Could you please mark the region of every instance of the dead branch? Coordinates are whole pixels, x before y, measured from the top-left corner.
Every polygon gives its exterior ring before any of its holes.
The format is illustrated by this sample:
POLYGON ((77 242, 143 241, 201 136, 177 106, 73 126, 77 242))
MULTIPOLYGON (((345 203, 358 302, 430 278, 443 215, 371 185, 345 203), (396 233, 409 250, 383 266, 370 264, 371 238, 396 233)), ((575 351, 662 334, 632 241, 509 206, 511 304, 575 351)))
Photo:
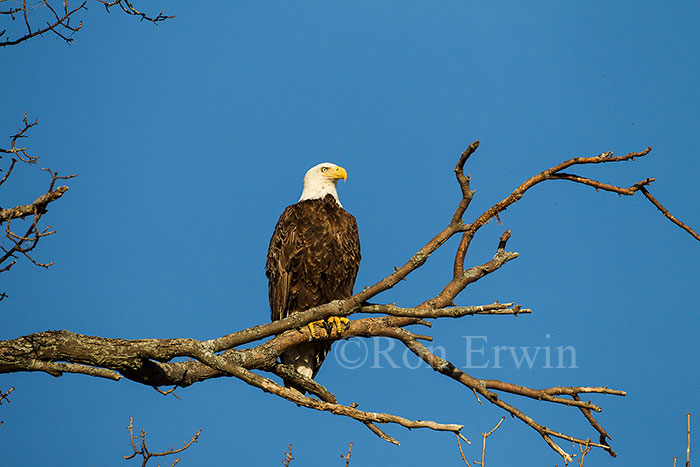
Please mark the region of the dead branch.
MULTIPOLYGON (((50 227, 40 227, 40 220, 47 211, 47 205, 61 198, 68 189, 67 185, 56 187, 56 182, 60 180, 69 180, 77 175, 60 176, 57 172, 46 169, 41 169, 48 173, 51 178, 47 192, 36 198, 32 203, 5 209, 0 208, 0 225, 6 222, 5 233, 5 238, 9 243, 9 247, 0 246, 0 273, 8 271, 16 264, 18 256, 23 256, 34 265, 46 268, 50 267, 54 262, 39 262, 29 253, 37 247, 41 238, 54 234, 56 230, 50 230, 50 227), (23 219, 32 216, 32 222, 24 233, 18 233, 12 230, 12 220, 23 219)), ((10 149, 0 148, 0 153, 13 155, 11 162, 0 182, 0 187, 9 179, 18 161, 31 165, 37 165, 39 157, 28 153, 28 147, 18 147, 17 142, 21 139, 27 137, 28 130, 38 124, 37 120, 30 122, 25 111, 22 122, 23 126, 12 136, 10 149)), ((8 296, 4 293, 0 293, 0 301, 8 296)))
POLYGON ((350 441, 349 448, 346 456, 342 454, 339 456, 345 460, 346 460, 345 467, 348 467, 349 465, 351 454, 352 447, 353 445, 353 441, 350 441))
POLYGON ((494 432, 500 427, 501 423, 505 420, 505 415, 496 425, 495 427, 488 432, 482 433, 482 447, 481 462, 475 461, 473 462, 485 467, 485 459, 486 443, 486 439, 494 432))
POLYGON ((6 401, 8 403, 10 402, 9 397, 8 399, 9 394, 13 392, 16 389, 13 387, 11 387, 8 391, 4 392, 0 391, 0 405, 2 405, 3 401, 6 401))
POLYGON ((628 188, 619 187, 594 180, 576 175, 560 172, 562 173, 557 173, 551 176, 551 179, 556 180, 567 180, 583 184, 594 187, 597 190, 601 190, 613 192, 622 195, 630 196, 656 180, 653 178, 648 178, 636 183, 628 188))
POLYGON ((589 439, 585 444, 579 444, 579 448, 581 455, 579 459, 578 458, 578 463, 579 467, 583 467, 585 456, 591 451, 591 447, 589 441, 588 443, 589 439))
MULTIPOLYGON (((28 18, 28 8, 26 0, 23 0, 22 7, 16 12, 22 12, 27 30, 25 35, 13 40, 8 39, 0 43, 0 47, 16 45, 37 36, 40 36, 48 32, 53 32, 67 43, 73 42, 73 38, 65 34, 67 33, 71 35, 81 29, 82 25, 82 20, 77 26, 71 25, 71 20, 74 15, 81 10, 86 9, 86 0, 76 8, 69 10, 67 1, 64 2, 64 12, 60 14, 49 4, 48 0, 42 0, 44 6, 48 8, 54 16, 53 21, 47 21, 45 26, 33 31, 28 18)), ((6 32, 3 30, 0 37, 6 32)))
POLYGON ((471 467, 471 466, 467 460, 465 455, 464 454, 461 444, 460 436, 458 434, 457 437, 458 447, 460 454, 460 455, 463 461, 467 466, 467 467, 471 467))
MULTIPOLYGON (((589 409, 585 407, 579 406, 579 408, 584 416, 589 422, 594 429, 600 433, 599 443, 603 445, 608 445, 607 440, 608 439, 612 441, 612 437, 607 433, 592 415, 589 409)), ((571 396, 575 401, 580 402, 581 400, 578 394, 583 391, 578 392, 571 395, 571 396)), ((614 450, 610 446, 609 452, 612 457, 618 457, 614 450)), ((590 450, 590 446, 588 449, 590 450)))
POLYGON ((682 228, 697 240, 700 241, 700 235, 693 230, 689 226, 682 222, 672 215, 670 213, 664 206, 643 187, 640 187, 640 190, 645 196, 661 213, 675 224, 682 228))
POLYGON ((288 467, 293 459, 295 458, 293 457, 292 456, 292 447, 294 446, 290 442, 288 450, 285 454, 285 458, 282 462, 285 467, 288 467))
MULTIPOLYGON (((0 10, 0 14, 8 15, 12 17, 13 21, 15 19, 14 16, 14 14, 20 12, 21 10, 21 8, 11 8, 7 10, 0 10)), ((6 1, 4 0, 0 0, 1 1, 6 1)))
POLYGON ((111 2, 104 0, 96 0, 104 5, 108 13, 110 12, 110 8, 117 5, 121 8, 123 12, 129 15, 140 17, 143 22, 143 20, 151 22, 155 25, 165 20, 175 18, 176 15, 164 15, 162 8, 157 16, 151 16, 139 11, 127 0, 116 0, 111 2))
POLYGON ((519 305, 508 303, 501 304, 497 302, 489 305, 471 306, 465 306, 420 310, 413 308, 404 308, 398 307, 394 304, 382 304, 361 306, 360 313, 383 314, 394 316, 427 318, 436 318, 445 317, 458 318, 463 316, 480 315, 512 315, 517 317, 520 314, 529 314, 533 311, 529 309, 524 309, 519 305))
MULTIPOLYGON (((534 418, 527 415, 512 405, 507 403, 500 398, 498 394, 489 389, 494 385, 494 380, 479 380, 458 369, 451 363, 435 355, 416 340, 407 335, 401 335, 406 330, 400 329, 396 336, 416 355, 431 366, 435 370, 459 382, 476 393, 480 394, 490 402, 514 416, 539 433, 550 447, 562 456, 566 462, 571 462, 573 458, 551 439, 555 437, 577 443, 586 441, 554 430, 536 422, 534 418)), ((543 401, 565 403, 565 400, 547 398, 549 390, 539 390, 511 385, 511 393, 523 396, 537 398, 536 394, 541 394, 543 401)), ((602 394, 611 393, 609 389, 605 387, 598 388, 588 388, 593 392, 602 394)), ((595 446, 610 452, 611 448, 607 445, 590 443, 595 446)), ((576 388, 560 388, 566 391, 575 391, 576 388)), ((618 395, 625 395, 624 391, 613 391, 618 395)))
MULTIPOLYGON (((41 263, 37 261, 29 254, 37 245, 41 238, 54 234, 56 230, 49 230, 50 226, 40 230, 39 223, 42 217, 47 211, 46 207, 49 203, 58 199, 69 189, 66 185, 53 189, 55 182, 59 179, 70 179, 76 175, 62 177, 50 171, 52 178, 48 192, 38 198, 32 203, 28 205, 21 205, 14 208, 0 210, 0 224, 7 222, 5 230, 5 238, 9 240, 12 245, 9 249, 0 247, 4 254, 0 258, 0 265, 11 258, 16 258, 15 253, 21 254, 35 265, 47 268, 54 263, 41 263), (24 234, 17 234, 11 230, 11 220, 25 217, 33 215, 33 221, 24 234)), ((10 264, 1 269, 0 272, 8 271, 17 261, 13 259, 10 264)))
MULTIPOLYGON (((23 371, 42 371, 58 377, 66 371, 117 380, 123 377, 156 388, 164 386, 183 387, 212 378, 235 377, 252 386, 301 406, 351 418, 361 422, 382 439, 398 444, 396 440, 378 428, 376 424, 394 424, 409 428, 422 428, 453 432, 460 438, 463 425, 421 420, 410 420, 397 415, 357 410, 358 403, 341 404, 327 388, 278 362, 279 355, 296 346, 315 339, 330 341, 352 338, 388 337, 399 341, 438 373, 449 377, 483 398, 538 432, 547 444, 568 463, 574 458, 554 442, 555 438, 581 445, 600 448, 614 456, 614 452, 606 441, 612 439, 593 417, 591 412, 601 412, 601 407, 589 401, 581 401, 580 394, 607 394, 625 396, 626 392, 605 387, 577 386, 535 389, 496 380, 475 378, 429 351, 420 341, 433 339, 412 332, 406 327, 418 324, 430 324, 426 319, 458 318, 476 314, 507 314, 516 316, 532 311, 511 303, 495 303, 477 306, 456 306, 453 301, 469 285, 496 271, 519 255, 506 249, 511 232, 507 229, 500 238, 492 259, 465 267, 465 258, 472 239, 481 228, 521 198, 531 187, 548 180, 572 181, 623 195, 632 195, 653 181, 649 178, 625 188, 562 172, 570 166, 628 161, 647 155, 651 149, 616 157, 609 152, 591 157, 575 157, 542 172, 526 180, 505 198, 467 223, 462 219, 474 194, 463 168, 466 162, 480 144, 476 141, 460 156, 455 172, 462 196, 447 226, 403 264, 381 280, 349 298, 328 303, 271 323, 256 326, 206 341, 185 338, 125 340, 81 335, 65 331, 47 331, 0 342, 0 373, 23 371), (462 234, 455 256, 452 278, 437 295, 413 307, 399 307, 394 304, 370 304, 369 300, 394 286, 427 262, 428 257, 456 234, 462 234), (579 409, 592 428, 601 435, 599 443, 550 429, 502 398, 502 393, 579 409), (356 313, 379 315, 350 321, 341 331, 318 329, 314 337, 310 333, 306 324, 333 316, 349 316, 356 313), (257 370, 291 379, 309 392, 309 397, 250 370, 257 370), (190 357, 188 361, 171 361, 178 357, 190 357), (244 350, 237 347, 251 343, 256 344, 244 350)), ((39 238, 36 230, 24 235, 11 237, 16 241, 39 238)))
POLYGON ((687 415, 687 443, 686 458, 686 462, 685 467, 690 467, 690 454, 691 450, 690 445, 690 418, 691 414, 689 412, 687 415))
MULTIPOLYGON (((69 0, 54 3, 49 0, 41 0, 38 5, 28 5, 26 0, 22 0, 21 6, 4 10, 0 10, 0 14, 8 15, 14 20, 21 15, 24 21, 25 30, 24 34, 14 39, 7 38, 0 43, 0 47, 13 46, 50 32, 69 44, 74 40, 72 36, 82 28, 82 21, 71 23, 78 15, 81 10, 87 10, 87 0, 85 0, 76 7, 71 6, 69 0), (41 27, 33 27, 31 23, 42 23, 41 27), (36 18, 42 14, 44 18, 40 20, 36 18)), ((118 5, 124 13, 155 24, 175 17, 175 15, 164 15, 162 9, 157 16, 151 16, 136 9, 134 5, 127 0, 119 0, 111 2, 100 0, 96 0, 104 5, 109 14, 111 7, 118 5)), ((7 30, 1 30, 0 38, 6 35, 7 30)))
POLYGON ((303 388, 310 393, 317 396, 323 401, 335 404, 337 402, 337 398, 323 386, 312 379, 298 373, 291 367, 280 363, 276 363, 269 369, 276 375, 294 384, 295 385, 303 388))
POLYGON ((0 210, 0 224, 12 219, 20 219, 32 215, 46 213, 46 206, 50 203, 62 197, 62 195, 70 188, 67 186, 60 186, 54 190, 46 193, 37 198, 35 201, 27 205, 21 205, 14 208, 4 209, 0 210))
MULTIPOLYGON (((39 157, 35 156, 31 156, 27 153, 28 147, 17 147, 16 144, 19 139, 27 138, 26 132, 30 129, 38 124, 38 119, 30 123, 28 120, 27 113, 25 110, 23 118, 23 122, 24 126, 19 128, 15 134, 11 138, 11 145, 10 149, 0 148, 0 153, 11 154, 15 156, 24 163, 34 164, 38 161, 39 157)), ((6 180, 14 165, 13 163, 8 171, 8 175, 3 178, 2 183, 6 180)))
POLYGON ((166 396, 172 394, 176 399, 181 400, 181 398, 174 392, 177 388, 178 387, 174 387, 169 390, 165 391, 162 390, 157 387, 153 386, 154 390, 155 390, 161 394, 166 396))
MULTIPOLYGON (((133 429, 133 417, 130 417, 130 422, 127 428, 130 434, 130 441, 133 452, 129 455, 124 455, 123 458, 128 461, 138 455, 142 456, 142 467, 146 466, 149 460, 153 457, 161 457, 179 453, 189 448, 192 444, 197 442, 202 430, 200 429, 192 438, 189 442, 183 442, 183 447, 178 449, 172 447, 168 450, 160 452, 150 452, 147 447, 146 442, 146 432, 143 428, 140 434, 134 436, 133 429), (139 447, 137 447, 137 438, 138 440, 139 447)), ((172 467, 180 461, 179 457, 170 465, 172 467)))
MULTIPOLYGON (((370 422, 365 422, 365 424, 370 430, 380 438, 395 445, 400 445, 400 443, 394 438, 388 435, 381 430, 372 423, 370 422)), ((455 433, 459 436, 462 436, 458 433, 455 433)))
MULTIPOLYGON (((4 392, 0 389, 0 405, 2 405, 3 401, 5 401, 10 404, 10 401, 8 397, 10 393, 14 391, 16 389, 12 386, 8 391, 4 392)), ((0 426, 5 422, 0 420, 0 426)))

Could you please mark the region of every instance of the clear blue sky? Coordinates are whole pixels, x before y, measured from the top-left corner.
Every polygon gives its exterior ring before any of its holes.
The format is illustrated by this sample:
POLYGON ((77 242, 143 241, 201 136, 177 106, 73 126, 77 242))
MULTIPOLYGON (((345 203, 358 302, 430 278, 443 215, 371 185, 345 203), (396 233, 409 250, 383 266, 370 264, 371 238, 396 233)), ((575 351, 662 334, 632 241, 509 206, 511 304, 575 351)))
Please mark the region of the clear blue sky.
MULTIPOLYGON (((178 18, 156 27, 92 3, 72 47, 49 35, 0 51, 3 67, 0 130, 12 135, 25 109, 40 122, 28 140, 42 167, 79 175, 45 218, 59 233, 41 242, 37 259, 56 261, 49 271, 21 263, 1 281, 10 298, 1 304, 0 339, 51 329, 122 338, 171 337, 212 338, 269 320, 264 262, 270 235, 283 208, 298 199, 305 170, 327 159, 348 168, 349 180, 339 188, 342 203, 358 220, 364 256, 356 287, 374 284, 445 226, 459 198, 452 170, 461 151, 475 138, 483 144, 467 166, 477 193, 466 220, 500 200, 524 179, 569 157, 655 148, 648 157, 620 165, 580 169, 581 174, 626 186, 648 177, 657 177, 650 189, 676 216, 699 228, 700 8, 697 2, 603 1, 575 2, 218 2, 214 5, 171 0, 160 5, 178 18)), ((467 369, 472 375, 539 387, 559 385, 604 385, 628 391, 628 397, 590 397, 604 409, 599 419, 613 437, 618 460, 594 450, 586 466, 668 465, 685 451, 685 413, 697 411, 700 244, 662 217, 643 197, 626 198, 563 182, 550 182, 533 190, 478 235, 467 260, 472 264, 490 259, 504 228, 513 231, 509 247, 521 257, 458 296, 459 305, 514 301, 535 310, 530 316, 468 318, 436 323, 431 333, 457 367, 466 365, 466 336, 486 336, 486 353, 493 346, 574 346, 577 368, 516 367, 504 352, 500 368, 467 369)), ((0 376, 0 390, 15 386, 11 404, 0 406, 0 465, 128 465, 120 457, 130 451, 125 427, 130 417, 147 429, 152 450, 178 445, 202 427, 201 441, 183 455, 182 465, 280 465, 287 444, 294 442, 294 465, 340 465, 350 439, 354 441, 351 465, 462 465, 453 435, 389 426, 385 430, 403 443, 399 448, 380 440, 358 422, 302 408, 231 379, 208 381, 178 391, 182 401, 126 380, 116 383, 77 375, 13 374, 0 376)), ((407 369, 399 346, 389 354, 401 368, 391 368, 384 358, 349 371, 331 354, 318 377, 344 403, 359 402, 362 409, 465 425, 464 435, 475 442, 504 415, 495 406, 480 406, 466 389, 424 367, 407 369)), ((488 442, 488 465, 552 466, 563 463, 535 432, 509 416, 488 442)), ((376 299, 409 306, 435 294, 449 278, 454 240, 398 288, 376 299)), ((597 439, 578 411, 507 396, 503 397, 551 428, 597 439)), ((2 207, 31 202, 49 181, 39 170, 22 167, 2 191, 2 207)), ((469 460, 479 457, 479 446, 465 448, 469 460)))

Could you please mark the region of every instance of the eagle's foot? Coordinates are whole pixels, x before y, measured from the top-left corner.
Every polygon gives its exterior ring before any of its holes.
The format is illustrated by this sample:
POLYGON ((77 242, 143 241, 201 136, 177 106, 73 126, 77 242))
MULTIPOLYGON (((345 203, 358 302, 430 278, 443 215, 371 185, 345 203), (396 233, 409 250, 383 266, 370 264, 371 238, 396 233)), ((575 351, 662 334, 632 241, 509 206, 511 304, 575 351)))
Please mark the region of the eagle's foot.
MULTIPOLYGON (((339 317, 333 316, 328 318, 328 322, 333 326, 334 325, 338 335, 341 335, 343 330, 343 326, 349 323, 349 319, 344 317, 339 317)), ((331 335, 332 333, 332 327, 331 329, 331 335)))
POLYGON ((309 327, 312 339, 314 339, 317 337, 314 329, 314 325, 315 325, 326 328, 325 327, 326 324, 323 319, 309 323, 307 326, 309 327))
POLYGON ((318 338, 314 329, 314 325, 322 327, 328 331, 329 335, 333 334, 333 330, 335 329, 337 334, 340 335, 342 334, 344 325, 348 324, 350 320, 344 317, 337 317, 335 316, 328 318, 328 320, 320 320, 312 322, 307 325, 309 328, 312 339, 318 338))

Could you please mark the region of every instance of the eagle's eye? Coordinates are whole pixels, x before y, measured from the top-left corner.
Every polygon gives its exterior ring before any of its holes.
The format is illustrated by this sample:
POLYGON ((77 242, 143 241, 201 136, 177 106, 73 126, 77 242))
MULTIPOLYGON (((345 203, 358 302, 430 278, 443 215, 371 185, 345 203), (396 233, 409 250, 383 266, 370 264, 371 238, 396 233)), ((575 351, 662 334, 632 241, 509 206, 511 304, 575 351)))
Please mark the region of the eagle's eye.
POLYGON ((323 173, 327 172, 329 168, 327 167, 322 167, 321 170, 322 174, 323 173))

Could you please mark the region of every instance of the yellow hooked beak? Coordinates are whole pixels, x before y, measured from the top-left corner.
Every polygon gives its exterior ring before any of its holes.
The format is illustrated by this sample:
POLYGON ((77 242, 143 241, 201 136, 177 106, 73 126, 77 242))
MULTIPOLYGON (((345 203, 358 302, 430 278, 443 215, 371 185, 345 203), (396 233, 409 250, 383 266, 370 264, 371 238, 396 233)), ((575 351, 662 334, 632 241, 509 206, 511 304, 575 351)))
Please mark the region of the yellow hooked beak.
POLYGON ((342 179, 347 182, 347 173, 345 169, 339 166, 335 166, 337 167, 332 168, 328 174, 326 176, 332 179, 342 179))

